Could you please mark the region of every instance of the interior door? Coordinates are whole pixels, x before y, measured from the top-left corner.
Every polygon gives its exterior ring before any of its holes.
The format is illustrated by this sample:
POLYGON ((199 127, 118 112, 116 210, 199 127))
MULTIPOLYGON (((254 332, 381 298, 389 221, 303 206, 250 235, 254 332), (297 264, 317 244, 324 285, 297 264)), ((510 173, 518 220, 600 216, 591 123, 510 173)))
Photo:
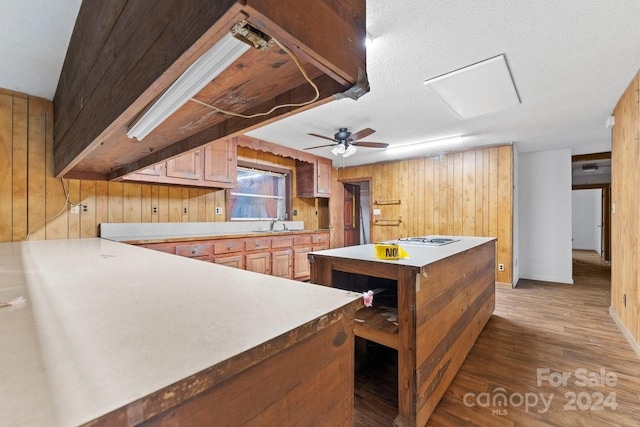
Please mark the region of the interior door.
POLYGON ((344 184, 344 246, 360 245, 360 222, 359 218, 360 206, 360 186, 349 184, 344 184))

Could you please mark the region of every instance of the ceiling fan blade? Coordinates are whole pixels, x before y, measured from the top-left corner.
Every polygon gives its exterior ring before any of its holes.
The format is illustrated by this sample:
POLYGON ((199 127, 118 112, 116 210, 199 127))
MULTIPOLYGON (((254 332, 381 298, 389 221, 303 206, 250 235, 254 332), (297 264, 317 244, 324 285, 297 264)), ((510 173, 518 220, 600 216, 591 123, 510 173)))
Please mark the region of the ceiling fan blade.
POLYGON ((317 146, 305 148, 302 150, 309 150, 319 148, 328 147, 337 145, 339 144, 328 144, 324 145, 317 146))
POLYGON ((308 135, 324 139, 332 141, 337 143, 338 141, 332 138, 317 134, 313 133, 308 133, 308 135))
POLYGON ((361 141, 359 142, 354 142, 350 143, 359 147, 382 148, 387 148, 389 144, 388 143, 372 142, 361 141))
POLYGON ((367 128, 362 130, 351 135, 348 139, 349 142, 364 138, 374 133, 376 131, 370 128, 367 128))

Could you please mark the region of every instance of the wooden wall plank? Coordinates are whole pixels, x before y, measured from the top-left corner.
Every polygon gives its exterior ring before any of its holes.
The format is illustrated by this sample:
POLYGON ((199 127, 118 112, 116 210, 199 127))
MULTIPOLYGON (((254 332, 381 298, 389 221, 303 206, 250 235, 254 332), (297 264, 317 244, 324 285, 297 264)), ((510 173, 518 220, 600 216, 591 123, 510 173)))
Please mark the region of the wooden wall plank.
POLYGON ((453 156, 454 160, 453 191, 454 196, 453 203, 453 235, 463 235, 464 233, 463 227, 464 215, 463 193, 464 181, 464 166, 463 157, 465 153, 454 153, 453 156))
POLYGON ((483 236, 483 207, 484 187, 483 183, 484 173, 484 152, 481 151, 476 152, 475 179, 476 183, 475 196, 475 236, 483 236))
POLYGON ((199 191, 201 190, 192 187, 189 191, 189 197, 188 201, 189 211, 189 222, 197 222, 199 217, 199 209, 200 211, 199 202, 199 191))
MULTIPOLYGON (((68 238, 74 238, 72 239, 80 238, 80 218, 82 214, 80 209, 79 213, 75 214, 68 214, 68 238)), ((69 179, 68 184, 69 200, 76 204, 80 202, 80 181, 76 179, 69 179)))
POLYGON ((175 187, 168 187, 168 206, 169 210, 168 217, 168 222, 182 222, 182 192, 181 188, 175 187))
POLYGON ((498 175, 498 148, 491 148, 489 151, 489 180, 490 184, 489 213, 489 237, 498 237, 498 181, 497 183, 498 175))
MULTIPOLYGON (((12 235, 10 240, 15 241, 24 240, 28 231, 27 222, 27 199, 28 155, 27 151, 28 141, 28 100, 26 96, 18 96, 17 94, 13 96, 13 131, 12 140, 13 144, 12 159, 12 206, 13 210, 12 215, 12 235)), ((0 121, 0 123, 10 123, 5 121, 0 121)))
POLYGON ((136 223, 142 221, 142 207, 141 196, 142 198, 141 184, 133 183, 123 183, 123 222, 128 223, 136 223))
POLYGON ((437 156, 432 158, 432 169, 429 173, 433 175, 433 185, 431 190, 432 194, 434 210, 433 208, 433 223, 431 228, 428 234, 439 234, 441 218, 441 208, 440 201, 441 199, 439 191, 440 183, 440 160, 439 156, 437 156))
POLYGON ((96 193, 95 199, 96 203, 95 215, 96 219, 95 218, 96 225, 99 229, 100 224, 108 222, 109 216, 109 197, 108 193, 109 189, 109 184, 104 181, 96 181, 96 185, 95 189, 96 193))
POLYGON ((84 180, 80 182, 80 202, 87 207, 88 212, 80 214, 80 238, 86 238, 97 237, 98 231, 96 221, 97 217, 96 190, 96 181, 84 180))
POLYGON ((46 197, 46 179, 45 175, 46 155, 45 133, 46 131, 46 100, 39 98, 30 98, 29 102, 28 121, 28 203, 27 211, 28 219, 28 226, 31 231, 30 238, 34 240, 44 239, 46 237, 44 223, 46 215, 45 203, 46 197))
POLYGON ((153 217, 152 214, 152 189, 156 186, 147 184, 143 184, 141 187, 141 222, 148 223, 152 222, 153 217))
POLYGON ((169 194, 169 186, 158 186, 158 222, 169 222, 169 218, 171 209, 169 194))
POLYGON ((476 230, 476 151, 468 151, 463 153, 463 194, 462 217, 462 235, 475 236, 476 230))
POLYGON ((12 167, 13 143, 13 96, 9 94, 0 93, 0 123, 8 125, 0 127, 0 242, 11 241, 13 236, 13 171, 12 167))
POLYGON ((482 236, 490 236, 489 228, 490 208, 490 193, 491 189, 490 184, 490 150, 483 150, 483 170, 482 183, 483 187, 482 210, 483 219, 482 220, 482 236))
POLYGON ((116 223, 120 223, 124 222, 124 208, 123 189, 124 191, 123 183, 117 182, 109 182, 108 187, 108 195, 109 199, 108 210, 108 222, 116 223))
POLYGON ((512 246, 513 242, 512 231, 513 225, 512 221, 513 215, 512 205, 513 185, 511 178, 513 174, 513 162, 512 147, 508 146, 498 147, 498 206, 503 207, 498 212, 498 245, 497 258, 496 262, 504 264, 504 271, 498 271, 496 281, 504 283, 510 283, 512 275, 512 246))

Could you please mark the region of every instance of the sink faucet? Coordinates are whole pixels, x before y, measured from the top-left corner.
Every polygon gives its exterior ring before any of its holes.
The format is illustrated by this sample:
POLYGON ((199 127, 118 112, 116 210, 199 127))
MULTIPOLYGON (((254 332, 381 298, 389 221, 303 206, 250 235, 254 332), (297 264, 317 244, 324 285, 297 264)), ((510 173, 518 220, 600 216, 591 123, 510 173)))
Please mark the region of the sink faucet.
POLYGON ((277 221, 277 218, 273 218, 275 219, 271 220, 270 225, 270 231, 273 231, 274 230, 274 226, 277 221))

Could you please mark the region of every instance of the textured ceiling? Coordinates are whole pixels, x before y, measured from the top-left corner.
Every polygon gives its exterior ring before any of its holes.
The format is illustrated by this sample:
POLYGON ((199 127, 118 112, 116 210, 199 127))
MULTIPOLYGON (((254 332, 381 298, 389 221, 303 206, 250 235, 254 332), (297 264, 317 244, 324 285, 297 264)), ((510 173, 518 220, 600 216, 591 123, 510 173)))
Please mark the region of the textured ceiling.
MULTIPOLYGON (((463 135, 463 146, 470 146, 513 142, 521 152, 571 147, 573 154, 608 151, 610 147, 610 131, 604 126, 619 97, 640 66, 640 1, 540 0, 536 1, 486 0, 481 2, 453 0, 432 1, 412 0, 397 1, 367 0, 367 27, 374 40, 367 57, 371 92, 356 101, 346 99, 323 106, 251 132, 255 137, 296 148, 318 145, 321 140, 305 135, 310 132, 331 136, 340 126, 356 131, 369 126, 378 132, 365 139, 394 145, 414 143, 455 135, 463 135), (450 110, 423 85, 423 81, 501 54, 505 55, 522 103, 514 108, 467 120, 458 120, 450 110)), ((317 154, 334 159, 334 166, 346 166, 428 154, 439 150, 426 148, 419 151, 394 154, 390 151, 362 148, 350 158, 336 158, 326 149, 312 150, 317 154)))
MULTIPOLYGON (((354 131, 369 127, 378 131, 364 140, 384 142, 394 145, 409 144, 455 135, 463 135, 463 147, 513 142, 521 152, 571 147, 573 154, 607 151, 610 147, 610 132, 604 125, 617 100, 640 66, 640 2, 636 0, 562 0, 515 1, 511 0, 462 1, 458 0, 367 0, 367 27, 374 40, 368 51, 368 71, 372 91, 356 102, 345 98, 254 131, 251 135, 275 143, 300 149, 321 144, 322 140, 305 135, 310 132, 331 136, 342 126, 354 131), (514 108, 461 121, 423 85, 423 81, 501 54, 505 56, 522 103, 514 108)), ((1 0, 0 5, 0 86, 49 99, 53 97, 80 0, 1 0)), ((328 149, 316 149, 313 153, 334 159, 334 166, 362 164, 438 152, 431 149, 393 154, 385 150, 361 148, 353 157, 336 159, 328 149)))
POLYGON ((55 92, 71 35, 81 2, 81 0, 0 0, 0 56, 2 63, 0 67, 0 87, 41 97, 52 100, 55 92))

